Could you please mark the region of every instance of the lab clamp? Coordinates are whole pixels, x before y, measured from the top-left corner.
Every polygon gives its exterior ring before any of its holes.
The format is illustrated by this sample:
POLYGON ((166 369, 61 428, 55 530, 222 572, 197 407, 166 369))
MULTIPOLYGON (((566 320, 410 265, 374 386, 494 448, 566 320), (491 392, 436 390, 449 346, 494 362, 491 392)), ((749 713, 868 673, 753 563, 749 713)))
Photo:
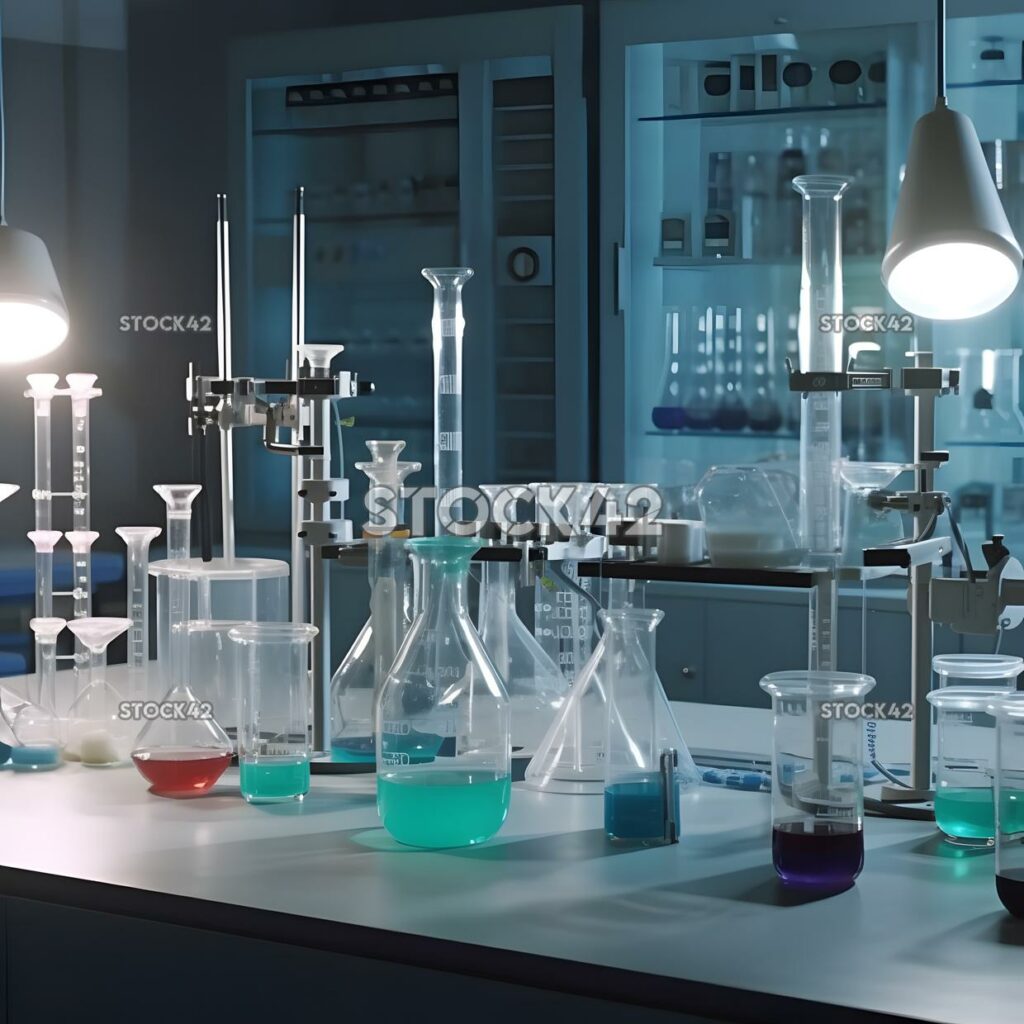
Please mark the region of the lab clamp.
MULTIPOLYGON (((204 436, 213 426, 219 431, 223 556, 231 561, 235 554, 233 454, 233 430, 261 427, 266 451, 291 457, 291 613, 293 622, 312 622, 319 630, 312 646, 314 749, 324 750, 325 700, 330 679, 329 578, 319 550, 324 546, 352 541, 352 523, 343 516, 350 489, 342 466, 332 475, 331 427, 334 401, 373 393, 373 385, 350 371, 331 371, 331 361, 343 350, 341 345, 308 344, 305 339, 305 234, 304 189, 295 190, 292 244, 292 335, 287 377, 278 380, 233 375, 232 355, 228 218, 224 194, 217 199, 217 298, 218 364, 216 377, 203 375, 190 364, 185 393, 189 404, 188 433, 197 439, 201 475, 206 471, 204 436)), ((204 524, 203 559, 210 559, 210 529, 204 524)))

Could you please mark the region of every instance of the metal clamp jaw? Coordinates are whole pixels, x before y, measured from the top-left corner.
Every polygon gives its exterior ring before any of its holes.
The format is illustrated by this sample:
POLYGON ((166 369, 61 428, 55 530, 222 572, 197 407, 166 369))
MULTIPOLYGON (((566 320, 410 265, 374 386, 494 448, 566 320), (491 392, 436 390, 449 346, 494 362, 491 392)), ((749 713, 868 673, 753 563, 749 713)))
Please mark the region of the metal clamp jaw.
POLYGON ((994 535, 991 541, 982 546, 987 568, 984 574, 975 574, 973 578, 936 578, 931 581, 929 612, 931 620, 948 626, 957 633, 973 635, 994 635, 1004 628, 1016 628, 1024 618, 1024 568, 1005 545, 1003 535, 994 535))

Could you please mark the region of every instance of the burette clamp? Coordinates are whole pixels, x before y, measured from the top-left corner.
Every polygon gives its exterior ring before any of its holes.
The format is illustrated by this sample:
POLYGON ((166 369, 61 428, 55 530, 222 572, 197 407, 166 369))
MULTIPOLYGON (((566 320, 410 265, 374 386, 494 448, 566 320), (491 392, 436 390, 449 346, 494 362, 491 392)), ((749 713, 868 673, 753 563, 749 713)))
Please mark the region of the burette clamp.
POLYGON ((803 372, 796 369, 788 356, 785 361, 790 391, 800 393, 805 397, 812 392, 825 392, 862 391, 866 390, 879 391, 890 390, 892 386, 893 373, 891 369, 885 368, 874 370, 853 370, 853 359, 845 371, 817 371, 803 372))

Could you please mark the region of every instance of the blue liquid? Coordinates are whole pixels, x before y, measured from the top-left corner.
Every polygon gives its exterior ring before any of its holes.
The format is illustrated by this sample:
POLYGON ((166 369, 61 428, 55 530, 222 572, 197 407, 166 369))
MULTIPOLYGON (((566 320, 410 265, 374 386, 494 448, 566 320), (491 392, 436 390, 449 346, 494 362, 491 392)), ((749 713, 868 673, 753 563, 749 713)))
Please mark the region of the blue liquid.
POLYGON ((258 761, 247 761, 243 759, 240 763, 240 786, 243 797, 250 803, 277 802, 300 799, 308 792, 310 784, 310 771, 308 759, 303 755, 261 756, 258 761))
POLYGON ((336 738, 331 741, 331 761, 337 763, 349 763, 354 764, 371 763, 375 762, 375 738, 371 735, 336 738))
POLYGON ((864 860, 863 831, 854 824, 839 822, 817 822, 806 829, 803 822, 778 824, 773 829, 772 843, 773 863, 776 871, 784 883, 834 890, 840 890, 851 886, 862 869, 864 860))
POLYGON ((50 770, 60 767, 61 762, 60 749, 55 745, 28 745, 10 748, 11 763, 13 770, 26 772, 50 770))
POLYGON ((6 764, 11 757, 12 751, 12 747, 4 743, 0 742, 0 765, 6 764))
POLYGON ((424 764, 432 762, 441 752, 445 738, 439 735, 411 730, 408 734, 385 733, 382 737, 383 752, 388 755, 405 755, 408 764, 424 764))
MULTIPOLYGON (((665 825, 664 782, 660 774, 653 773, 647 774, 639 773, 627 781, 615 783, 605 788, 604 795, 605 831, 611 839, 649 844, 665 843, 665 825)), ((677 809, 679 802, 679 787, 677 782, 674 788, 677 809)))

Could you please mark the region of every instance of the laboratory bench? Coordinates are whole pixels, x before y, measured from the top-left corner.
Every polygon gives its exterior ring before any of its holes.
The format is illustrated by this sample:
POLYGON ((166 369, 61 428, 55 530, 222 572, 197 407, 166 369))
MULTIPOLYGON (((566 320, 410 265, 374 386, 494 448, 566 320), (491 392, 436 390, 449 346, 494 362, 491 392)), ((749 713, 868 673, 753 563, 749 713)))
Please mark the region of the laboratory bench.
MULTIPOLYGON (((681 841, 677 846, 622 852, 605 842, 601 798, 543 794, 515 785, 508 822, 496 838, 477 848, 427 852, 400 847, 385 834, 376 815, 373 776, 316 776, 304 804, 248 806, 239 798, 233 771, 206 797, 182 802, 152 797, 133 768, 105 770, 69 765, 45 777, 0 772, 0 805, 7 828, 0 849, 1 972, 0 1022, 84 1019, 211 1020, 227 1015, 304 1016, 325 1012, 429 1021, 515 1021, 529 1013, 542 1020, 642 1021, 923 1020, 965 1024, 1019 1021, 1024 991, 1021 966, 1024 925, 1004 913, 995 893, 991 855, 956 856, 927 822, 868 819, 866 867, 854 888, 826 898, 784 890, 774 877, 769 848, 769 796, 705 786, 684 800, 681 841)), ((679 703, 674 708, 692 745, 764 751, 770 739, 770 713, 679 703)), ((880 739, 889 758, 906 739, 905 725, 884 722, 880 739)))

